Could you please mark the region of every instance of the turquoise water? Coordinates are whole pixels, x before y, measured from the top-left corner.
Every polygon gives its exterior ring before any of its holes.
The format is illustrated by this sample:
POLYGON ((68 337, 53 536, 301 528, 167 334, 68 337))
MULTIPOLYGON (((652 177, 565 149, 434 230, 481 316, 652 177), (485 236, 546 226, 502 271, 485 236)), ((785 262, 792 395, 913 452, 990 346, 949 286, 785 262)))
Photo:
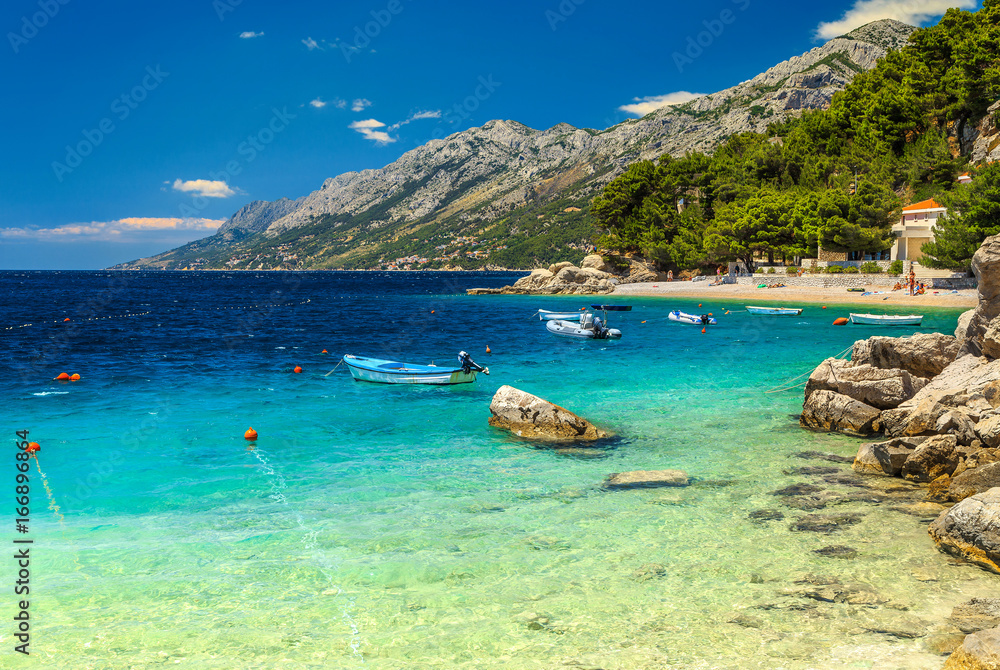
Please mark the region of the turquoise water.
MULTIPOLYGON (((590 302, 575 297, 464 296, 465 286, 509 284, 510 277, 357 273, 259 274, 126 275, 115 290, 104 273, 2 275, 5 326, 34 325, 3 331, 5 431, 27 429, 43 450, 32 472, 32 655, 41 668, 788 668, 939 668, 943 660, 932 649, 953 606, 996 587, 992 577, 937 553, 925 531, 934 510, 916 507, 924 493, 897 480, 851 478, 850 466, 820 456, 853 456, 861 440, 800 430, 801 391, 764 394, 867 335, 912 333, 916 329, 830 325, 848 307, 808 307, 799 318, 749 316, 739 304, 627 297, 634 311, 610 317, 625 336, 616 343, 556 339, 531 314, 538 309, 574 309, 590 302), (595 446, 562 450, 522 441, 487 426, 489 400, 501 384, 510 384, 577 411, 618 436, 595 446), (450 365, 460 348, 492 370, 473 385, 442 388, 359 384, 336 362, 346 353, 450 365), (600 485, 614 471, 684 469, 693 480, 687 488, 607 492, 600 485), (856 516, 830 534, 791 529, 809 514, 856 516), (719 318, 706 332, 665 319, 674 308, 719 318), (812 500, 773 494, 792 484, 812 484, 812 500), (832 580, 848 602, 828 602, 815 591, 832 580), (815 552, 831 545, 851 547, 853 558, 828 557, 815 552), (82 374, 79 383, 50 381, 61 371, 82 374), (255 445, 242 438, 249 425, 260 433, 255 445)), ((953 331, 958 310, 928 309, 922 330, 953 331)), ((7 629, 0 664, 13 668, 12 637, 7 629)), ((5 565, 2 579, 13 584, 13 566, 5 565)))

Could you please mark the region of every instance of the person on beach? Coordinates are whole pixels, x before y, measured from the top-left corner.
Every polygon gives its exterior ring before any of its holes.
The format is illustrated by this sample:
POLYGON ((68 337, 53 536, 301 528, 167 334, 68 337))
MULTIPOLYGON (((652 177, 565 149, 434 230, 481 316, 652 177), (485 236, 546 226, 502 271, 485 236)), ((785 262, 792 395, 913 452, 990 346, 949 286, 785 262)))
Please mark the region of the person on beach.
POLYGON ((914 295, 915 285, 916 284, 915 277, 915 271, 911 268, 908 278, 909 293, 912 297, 914 295))
POLYGON ((668 282, 672 282, 673 280, 673 274, 672 270, 669 270, 667 274, 668 282))

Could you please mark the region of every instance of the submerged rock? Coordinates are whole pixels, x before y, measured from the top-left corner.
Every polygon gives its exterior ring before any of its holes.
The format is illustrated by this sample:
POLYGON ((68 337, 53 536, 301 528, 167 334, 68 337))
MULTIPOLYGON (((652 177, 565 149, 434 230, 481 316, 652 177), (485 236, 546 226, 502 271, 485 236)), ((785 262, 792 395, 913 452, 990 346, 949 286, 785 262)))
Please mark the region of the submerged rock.
POLYGON ((928 532, 942 551, 962 558, 993 572, 1000 573, 1000 500, 1000 488, 993 488, 988 491, 965 499, 943 513, 930 525, 928 532))
POLYGON ((608 433, 598 428, 585 419, 559 406, 508 385, 499 388, 491 401, 489 425, 511 431, 520 437, 562 440, 593 440, 607 437, 608 433))
POLYGON ((829 515, 815 514, 805 515, 791 525, 789 530, 796 531, 818 532, 828 534, 849 526, 860 522, 863 516, 859 514, 851 514, 833 514, 829 515))
POLYGON ((857 556, 857 550, 849 546, 837 545, 831 545, 817 550, 813 550, 813 553, 832 558, 852 559, 857 556))
POLYGON ((657 470, 655 471, 633 471, 621 473, 611 473, 606 479, 603 485, 605 489, 621 489, 666 487, 687 486, 689 482, 686 472, 678 470, 657 470))
POLYGON ((962 632, 967 634, 1000 626, 1000 598, 973 598, 953 609, 950 619, 962 632))
POLYGON ((898 438, 882 442, 866 443, 861 445, 852 465, 854 471, 863 474, 875 474, 893 476, 899 475, 906 461, 917 447, 928 438, 922 437, 914 437, 912 438, 898 438))

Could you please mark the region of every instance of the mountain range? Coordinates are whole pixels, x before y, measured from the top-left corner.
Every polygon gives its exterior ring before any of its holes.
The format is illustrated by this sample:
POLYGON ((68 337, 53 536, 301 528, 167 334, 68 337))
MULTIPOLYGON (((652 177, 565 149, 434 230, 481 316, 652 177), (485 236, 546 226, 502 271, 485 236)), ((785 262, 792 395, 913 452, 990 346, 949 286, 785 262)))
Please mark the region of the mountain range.
POLYGON ((296 200, 254 201, 240 209, 211 236, 158 255, 114 266, 118 269, 339 269, 530 268, 562 260, 581 260, 596 229, 589 211, 591 198, 632 162, 695 151, 708 152, 735 133, 766 131, 768 125, 808 109, 821 109, 860 72, 872 68, 880 57, 906 43, 915 28, 891 19, 871 23, 779 64, 739 85, 600 130, 577 128, 563 122, 541 132, 511 120, 496 120, 415 148, 381 169, 345 173, 326 180, 317 191, 296 200))

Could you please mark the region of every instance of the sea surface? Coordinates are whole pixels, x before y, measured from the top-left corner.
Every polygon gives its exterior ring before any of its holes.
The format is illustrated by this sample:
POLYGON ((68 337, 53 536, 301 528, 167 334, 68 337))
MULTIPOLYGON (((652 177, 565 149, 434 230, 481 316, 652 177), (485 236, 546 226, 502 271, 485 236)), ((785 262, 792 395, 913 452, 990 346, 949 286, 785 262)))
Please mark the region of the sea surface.
POLYGON ((995 591, 996 578, 938 553, 925 531, 936 512, 921 505, 923 490, 896 479, 854 477, 848 462, 862 440, 800 430, 801 387, 767 394, 866 336, 954 330, 959 311, 928 307, 921 329, 831 325, 849 307, 807 305, 801 317, 753 317, 740 304, 665 298, 621 298, 634 310, 609 315, 621 341, 573 341, 548 334, 533 312, 585 308, 592 300, 578 297, 466 296, 466 287, 507 285, 519 275, 470 273, 223 273, 2 272, 0 276, 0 403, 7 447, 0 487, 9 504, 3 542, 30 538, 30 661, 14 653, 15 560, 5 559, 0 570, 0 667, 89 668, 486 668, 721 669, 940 668, 946 618, 957 603, 995 591), (487 426, 491 395, 506 383, 576 411, 617 436, 586 448, 559 448, 523 441, 487 426), (461 349, 492 371, 472 384, 450 387, 394 386, 355 382, 339 361, 343 353, 450 366, 461 349), (31 466, 29 532, 17 533, 13 508, 17 430, 42 446, 31 466), (606 491, 601 484, 610 473, 645 469, 682 469, 692 482, 683 488, 606 491), (673 308, 718 318, 706 331, 666 320, 673 308), (81 375, 79 382, 53 381, 62 372, 81 375), (254 444, 243 438, 251 425, 260 435, 254 444))

